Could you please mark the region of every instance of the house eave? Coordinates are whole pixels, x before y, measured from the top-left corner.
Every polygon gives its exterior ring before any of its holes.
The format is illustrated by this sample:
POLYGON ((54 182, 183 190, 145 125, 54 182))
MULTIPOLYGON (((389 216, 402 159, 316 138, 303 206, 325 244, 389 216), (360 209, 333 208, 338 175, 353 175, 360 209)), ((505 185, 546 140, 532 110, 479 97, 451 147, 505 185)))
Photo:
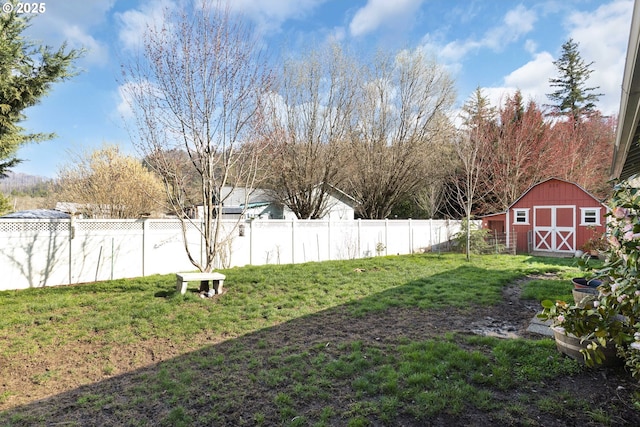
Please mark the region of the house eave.
POLYGON ((623 79, 618 120, 611 172, 611 178, 627 179, 640 171, 640 147, 638 143, 640 136, 640 67, 638 63, 638 52, 640 48, 640 6, 635 2, 632 18, 623 79))

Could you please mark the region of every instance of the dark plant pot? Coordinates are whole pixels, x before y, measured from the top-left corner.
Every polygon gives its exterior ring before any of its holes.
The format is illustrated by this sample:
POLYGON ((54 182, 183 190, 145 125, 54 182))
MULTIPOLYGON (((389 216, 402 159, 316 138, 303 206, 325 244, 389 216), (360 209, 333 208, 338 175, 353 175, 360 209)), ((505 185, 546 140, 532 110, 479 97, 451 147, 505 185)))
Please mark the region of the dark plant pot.
POLYGON ((576 305, 581 308, 584 308, 586 304, 598 298, 598 290, 595 288, 586 287, 584 288, 574 288, 572 291, 573 297, 576 305))
POLYGON ((602 284, 602 281, 597 279, 575 278, 573 278, 572 281, 574 288, 578 289, 583 288, 591 288, 595 289, 596 288, 602 284))
MULTIPOLYGON (((584 355, 579 350, 586 349, 587 345, 594 342, 594 340, 584 340, 584 341, 572 334, 565 332, 562 328, 552 327, 556 344, 558 351, 570 357, 583 364, 586 363, 584 355)), ((604 354, 604 361, 598 366, 621 366, 624 362, 621 358, 617 356, 614 342, 608 342, 606 347, 600 347, 604 354)))

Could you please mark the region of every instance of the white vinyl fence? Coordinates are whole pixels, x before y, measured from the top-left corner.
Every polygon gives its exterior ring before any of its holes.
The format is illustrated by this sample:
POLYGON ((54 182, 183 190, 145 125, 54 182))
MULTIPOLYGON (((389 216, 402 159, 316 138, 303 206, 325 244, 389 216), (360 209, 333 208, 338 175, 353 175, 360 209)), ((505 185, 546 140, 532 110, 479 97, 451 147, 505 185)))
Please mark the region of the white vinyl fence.
MULTIPOLYGON (((186 255, 179 220, 56 220, 0 219, 0 290, 23 289, 33 287, 53 286, 194 270, 186 255)), ((365 220, 343 221, 303 220, 249 220, 238 223, 235 219, 224 223, 228 243, 217 261, 219 268, 248 265, 279 264, 359 258, 380 255, 405 254, 446 248, 453 235, 460 230, 460 222, 444 220, 365 220)), ((187 241, 195 254, 201 253, 203 246, 200 234, 193 228, 188 230, 187 241)))

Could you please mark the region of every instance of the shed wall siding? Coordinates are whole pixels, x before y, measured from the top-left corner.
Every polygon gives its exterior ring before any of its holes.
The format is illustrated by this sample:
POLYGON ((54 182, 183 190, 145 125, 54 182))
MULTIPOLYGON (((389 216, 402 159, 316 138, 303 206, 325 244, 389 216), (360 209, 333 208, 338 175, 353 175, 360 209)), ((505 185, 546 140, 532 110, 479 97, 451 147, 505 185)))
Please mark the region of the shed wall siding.
MULTIPOLYGON (((602 204, 575 184, 553 179, 542 183, 530 189, 524 196, 511 206, 510 210, 528 208, 533 210, 533 206, 575 206, 575 249, 580 249, 586 241, 595 235, 599 235, 605 232, 605 223, 604 219, 605 209, 602 204), (589 226, 581 225, 581 208, 600 208, 600 226, 589 226)), ((517 233, 518 252, 528 252, 528 232, 533 229, 533 221, 528 225, 511 225, 517 233)), ((566 218, 562 221, 567 222, 566 218)))
MULTIPOLYGON (((569 226, 573 222, 575 229, 575 250, 581 249, 586 241, 605 232, 606 223, 605 219, 606 207, 596 199, 577 185, 569 182, 553 178, 542 182, 532 187, 510 206, 506 213, 499 213, 483 217, 483 226, 487 228, 496 229, 495 221, 503 221, 505 230, 510 234, 515 232, 517 244, 517 253, 527 253, 534 249, 530 246, 529 241, 533 233, 534 221, 534 210, 537 215, 550 214, 548 211, 533 208, 538 207, 571 207, 571 210, 567 209, 556 210, 556 226, 569 226), (582 223, 583 208, 598 209, 598 225, 586 225, 582 223), (515 224, 515 210, 528 210, 528 224, 515 224), (567 218, 572 212, 574 218, 567 218)), ((547 218, 545 224, 550 225, 551 218, 547 218)), ((539 223, 544 219, 539 217, 539 223)))

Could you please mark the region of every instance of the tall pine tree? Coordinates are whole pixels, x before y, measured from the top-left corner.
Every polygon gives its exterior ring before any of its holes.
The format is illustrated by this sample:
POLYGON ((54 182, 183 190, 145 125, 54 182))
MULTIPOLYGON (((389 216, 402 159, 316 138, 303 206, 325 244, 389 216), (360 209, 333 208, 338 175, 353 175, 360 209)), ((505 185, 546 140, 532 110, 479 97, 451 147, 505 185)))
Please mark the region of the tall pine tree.
POLYGON ((29 16, 12 13, 0 13, 0 177, 4 177, 9 169, 21 161, 16 156, 17 151, 23 144, 50 139, 55 135, 50 133, 29 133, 20 124, 26 117, 23 110, 38 103, 42 97, 46 95, 53 83, 64 80, 74 75, 73 63, 83 53, 79 50, 69 49, 63 44, 57 51, 47 46, 39 46, 22 35, 29 25, 29 16))
POLYGON ((604 197, 610 189, 608 183, 608 166, 612 150, 612 145, 615 138, 615 126, 611 118, 604 117, 596 107, 596 103, 602 94, 596 93, 597 87, 589 87, 587 83, 592 71, 591 67, 593 63, 585 63, 580 56, 577 44, 571 39, 562 46, 563 55, 554 63, 558 70, 559 78, 550 79, 551 86, 558 90, 546 96, 554 102, 552 114, 566 118, 554 122, 550 130, 550 147, 547 170, 552 171, 555 176, 577 183, 587 190, 604 197))
POLYGON ((588 87, 587 82, 593 70, 589 68, 594 62, 585 63, 579 52, 577 43, 570 39, 562 45, 562 55, 558 60, 553 62, 558 71, 558 77, 549 79, 551 86, 558 89, 547 95, 552 104, 548 105, 552 108, 552 114, 570 116, 573 120, 574 125, 578 124, 584 116, 591 114, 596 110, 596 103, 602 94, 594 93, 600 87, 588 87))

